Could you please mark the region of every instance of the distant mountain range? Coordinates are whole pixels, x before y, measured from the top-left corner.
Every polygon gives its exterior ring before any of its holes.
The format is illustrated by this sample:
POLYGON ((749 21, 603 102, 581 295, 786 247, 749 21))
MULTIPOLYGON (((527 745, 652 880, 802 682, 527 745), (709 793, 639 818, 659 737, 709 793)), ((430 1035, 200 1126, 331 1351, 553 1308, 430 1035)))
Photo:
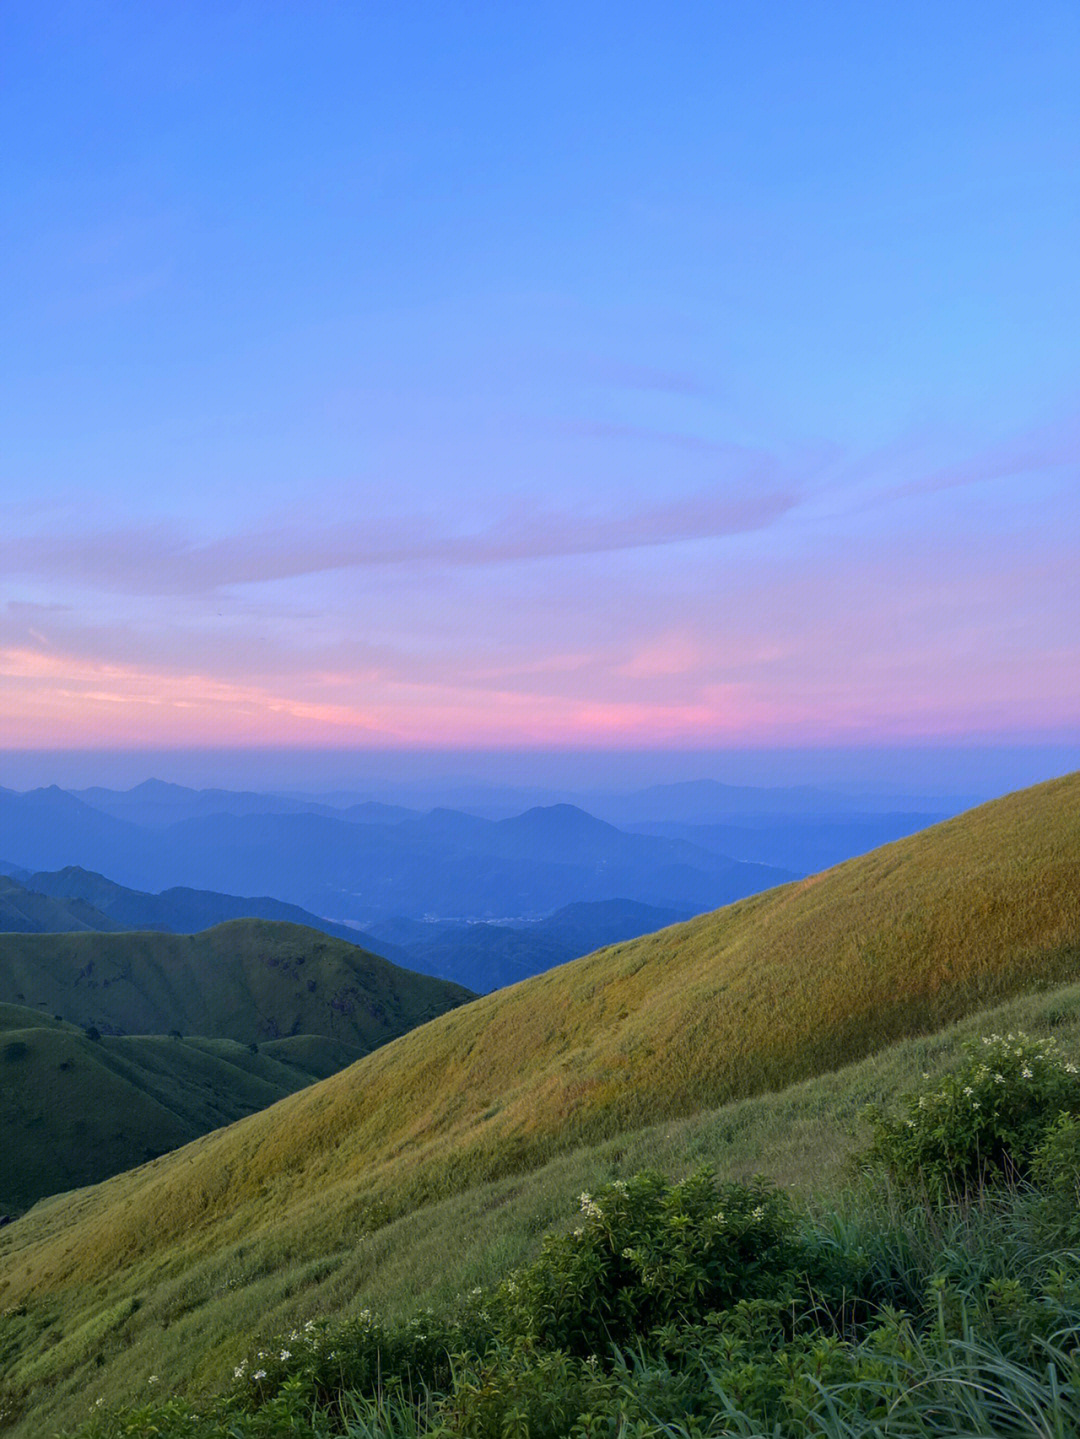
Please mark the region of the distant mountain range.
POLYGON ((247 815, 260 814, 320 814, 357 823, 392 822, 417 815, 420 811, 369 801, 353 801, 340 805, 332 805, 318 799, 277 794, 217 789, 195 790, 183 786, 150 779, 125 792, 96 787, 70 792, 74 798, 112 817, 148 827, 166 827, 181 820, 199 818, 217 814, 247 815))
POLYGON ((447 921, 425 922, 401 918, 380 922, 363 931, 359 937, 379 953, 392 953, 397 963, 462 984, 479 993, 490 992, 602 948, 659 930, 692 916, 690 910, 665 909, 621 899, 568 905, 542 920, 508 925, 447 921))
POLYGON ((190 934, 234 919, 259 918, 307 926, 358 944, 357 930, 322 918, 300 908, 269 897, 245 897, 179 887, 156 894, 129 889, 99 874, 74 865, 58 871, 30 873, 11 867, 11 872, 0 879, 0 931, 44 932, 148 930, 190 934))
POLYGON ((86 931, 108 932, 124 928, 123 924, 116 924, 81 897, 54 898, 40 888, 29 888, 10 875, 0 873, 0 933, 44 933, 86 931))
POLYGON ((683 840, 719 854, 738 853, 743 860, 814 874, 847 859, 918 832, 945 818, 942 814, 906 812, 873 814, 798 816, 779 818, 762 815, 742 817, 738 823, 712 824, 687 824, 675 822, 658 822, 634 827, 638 832, 683 840))
POLYGON ((422 921, 400 916, 366 927, 339 925, 272 898, 250 898, 179 888, 157 895, 129 889, 78 866, 59 871, 0 875, 0 933, 43 933, 147 931, 188 934, 236 919, 255 918, 299 924, 344 939, 405 968, 452 981, 480 993, 500 988, 604 946, 638 936, 690 917, 693 911, 658 908, 623 899, 580 903, 564 907, 542 920, 504 924, 456 921, 422 921))
MULTIPOLYGON (((266 894, 331 919, 372 923, 395 916, 456 918, 539 918, 570 903, 628 898, 652 906, 698 912, 788 880, 793 875, 779 867, 737 861, 679 838, 628 833, 571 805, 555 805, 495 822, 449 809, 391 818, 365 805, 331 815, 310 810, 252 810, 267 797, 232 796, 239 813, 201 812, 164 823, 164 811, 200 810, 223 801, 218 795, 142 786, 126 811, 155 814, 154 822, 119 817, 55 787, 24 793, 0 789, 0 856, 29 874, 76 866, 104 873, 121 885, 146 892, 178 887, 236 894, 266 894)), ((102 804, 102 792, 86 791, 102 804)))

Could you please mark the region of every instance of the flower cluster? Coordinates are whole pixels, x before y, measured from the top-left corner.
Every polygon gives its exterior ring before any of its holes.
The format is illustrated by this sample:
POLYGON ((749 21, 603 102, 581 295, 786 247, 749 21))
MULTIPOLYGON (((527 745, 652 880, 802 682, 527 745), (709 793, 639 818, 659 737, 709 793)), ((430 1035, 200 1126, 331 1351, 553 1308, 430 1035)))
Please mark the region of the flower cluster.
POLYGON ((1080 1069, 1062 1055, 1054 1038, 1033 1038, 1021 1032, 987 1035, 964 1045, 964 1059, 959 1068, 920 1090, 900 1097, 900 1114, 887 1115, 878 1110, 869 1111, 875 1135, 865 1158, 872 1167, 885 1167, 899 1182, 940 1196, 961 1194, 991 1179, 1027 1177, 1032 1158, 1044 1135, 1060 1114, 1080 1114, 1080 1069))
POLYGON ((447 1381, 451 1354, 478 1347, 483 1336, 473 1332, 486 1321, 481 1290, 474 1290, 463 1303, 460 1316, 445 1319, 427 1308, 403 1323, 389 1324, 366 1307, 348 1318, 334 1320, 308 1319, 259 1349, 250 1357, 241 1359, 232 1367, 233 1398, 245 1412, 286 1394, 321 1407, 332 1404, 334 1395, 347 1388, 365 1392, 393 1382, 420 1385, 447 1381))

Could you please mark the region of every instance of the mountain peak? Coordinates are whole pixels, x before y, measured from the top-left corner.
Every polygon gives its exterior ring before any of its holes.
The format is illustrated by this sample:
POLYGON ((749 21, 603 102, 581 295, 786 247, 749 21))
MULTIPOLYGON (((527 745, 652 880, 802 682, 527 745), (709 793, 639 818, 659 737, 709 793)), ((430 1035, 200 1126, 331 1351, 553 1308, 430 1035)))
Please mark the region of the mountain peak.
POLYGON ((503 829, 527 830, 534 833, 600 834, 612 832, 615 827, 589 813, 578 806, 568 803, 557 803, 549 806, 536 806, 515 817, 498 822, 503 829))

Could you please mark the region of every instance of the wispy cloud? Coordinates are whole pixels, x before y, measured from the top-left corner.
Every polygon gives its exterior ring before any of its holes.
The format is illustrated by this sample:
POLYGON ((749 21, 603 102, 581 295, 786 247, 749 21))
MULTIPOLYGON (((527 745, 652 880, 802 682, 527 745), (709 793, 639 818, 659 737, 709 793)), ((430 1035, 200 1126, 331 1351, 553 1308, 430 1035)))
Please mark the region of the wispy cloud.
POLYGON ((763 452, 756 453, 737 446, 709 439, 693 433, 658 429, 626 423, 584 419, 561 422, 558 427, 561 432, 577 438, 604 440, 627 441, 639 445, 670 447, 696 453, 739 460, 743 467, 770 470, 775 468, 774 461, 763 452))
POLYGON ((673 395, 694 398, 705 398, 711 396, 712 388, 697 376, 683 369, 673 369, 621 360, 607 356, 593 355, 578 358, 571 362, 582 374, 585 379, 599 385, 616 390, 673 395))
POLYGON ((118 528, 102 533, 59 536, 44 533, 0 540, 0 567, 5 573, 74 580, 98 588, 133 594, 207 594, 229 586, 267 582, 341 570, 391 566, 484 566, 666 546, 769 528, 799 503, 795 490, 768 485, 757 491, 743 486, 738 494, 710 491, 621 513, 521 508, 486 527, 456 533, 425 516, 327 528, 253 531, 201 544, 175 525, 118 528))
POLYGON ((897 497, 926 494, 1071 466, 1080 473, 1080 412, 1053 424, 1032 429, 979 451, 967 460, 937 469, 924 477, 898 486, 890 493, 897 497))

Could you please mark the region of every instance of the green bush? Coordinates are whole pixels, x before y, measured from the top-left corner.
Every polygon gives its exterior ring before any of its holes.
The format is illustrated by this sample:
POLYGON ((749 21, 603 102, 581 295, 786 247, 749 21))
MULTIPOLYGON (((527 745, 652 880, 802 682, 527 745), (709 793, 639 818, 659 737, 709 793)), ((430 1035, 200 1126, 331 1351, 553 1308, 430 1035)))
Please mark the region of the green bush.
POLYGON ((611 1349, 672 1321, 690 1323, 711 1310, 727 1307, 744 1298, 773 1297, 789 1288, 798 1251, 792 1237, 794 1220, 787 1198, 764 1180, 717 1185, 712 1171, 705 1168, 675 1185, 651 1170, 580 1196, 581 1222, 571 1233, 547 1237, 537 1262, 505 1280, 494 1297, 492 1309, 506 1337, 521 1336, 571 1354, 607 1356, 611 1349))
POLYGON ((288 1392, 303 1396, 316 1411, 336 1411, 342 1392, 372 1395, 389 1386, 408 1396, 450 1385, 453 1354, 481 1351, 491 1337, 480 1308, 472 1302, 462 1305, 457 1315, 437 1316, 429 1310, 404 1323, 388 1324, 366 1308, 354 1317, 332 1322, 309 1320, 234 1366, 232 1397, 243 1410, 255 1411, 272 1397, 288 1392))
POLYGON ((994 1034, 965 1044, 965 1062, 938 1082, 901 1097, 899 1114, 889 1115, 874 1107, 867 1113, 873 1125, 873 1140, 862 1159, 869 1168, 885 1169, 899 1185, 937 1199, 962 1197, 988 1182, 1031 1178, 1033 1159, 1044 1138, 1061 1114, 1080 1114, 1080 1069, 1061 1055, 1053 1038, 1035 1040, 1022 1033, 994 1034))
MULTIPOLYGON (((532 1439, 561 1439, 591 1433, 590 1426, 580 1424, 583 1415, 609 1415, 618 1408, 619 1386, 594 1363, 559 1352, 537 1351, 526 1345, 511 1350, 491 1352, 482 1363, 459 1367, 452 1393, 441 1402, 439 1415, 448 1434, 466 1436, 470 1439, 506 1439, 509 1435, 532 1439)), ((612 1433, 606 1422, 601 1433, 612 1433)))

